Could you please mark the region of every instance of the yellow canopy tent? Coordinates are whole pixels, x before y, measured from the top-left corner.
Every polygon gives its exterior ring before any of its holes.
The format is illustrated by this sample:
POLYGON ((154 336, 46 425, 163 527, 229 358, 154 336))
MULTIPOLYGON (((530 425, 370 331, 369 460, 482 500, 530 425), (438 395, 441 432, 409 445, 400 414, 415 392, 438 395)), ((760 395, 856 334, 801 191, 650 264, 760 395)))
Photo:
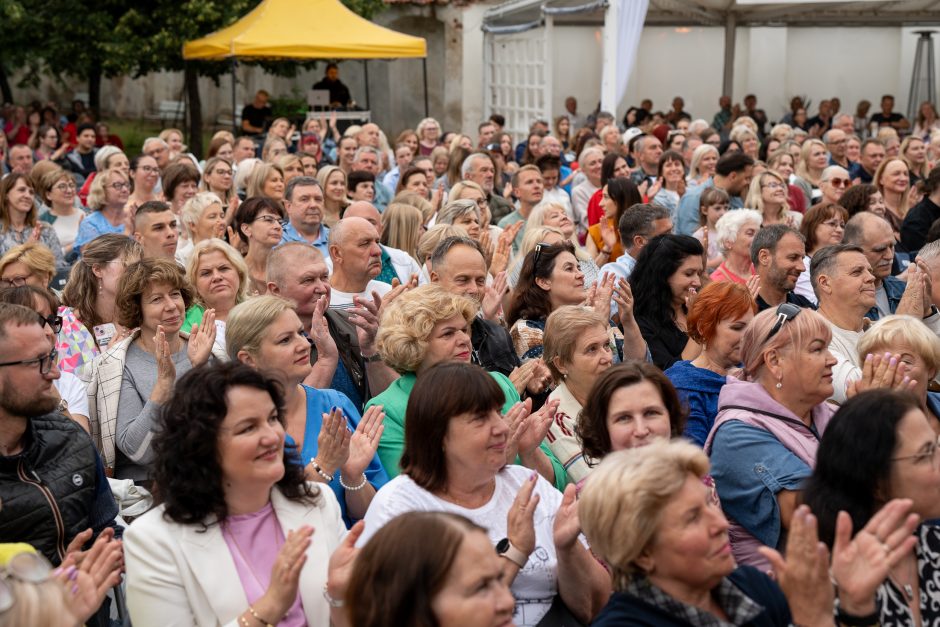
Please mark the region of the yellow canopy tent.
MULTIPOLYGON (((427 76, 426 63, 427 49, 425 39, 396 32, 373 23, 359 16, 347 8, 338 0, 265 0, 250 12, 232 25, 196 40, 184 43, 183 58, 187 60, 220 60, 231 59, 233 64, 233 112, 235 104, 235 84, 234 67, 237 58, 271 59, 362 59, 419 58, 424 59, 425 108, 427 112, 427 76)), ((366 99, 368 105, 368 77, 366 69, 366 99)))

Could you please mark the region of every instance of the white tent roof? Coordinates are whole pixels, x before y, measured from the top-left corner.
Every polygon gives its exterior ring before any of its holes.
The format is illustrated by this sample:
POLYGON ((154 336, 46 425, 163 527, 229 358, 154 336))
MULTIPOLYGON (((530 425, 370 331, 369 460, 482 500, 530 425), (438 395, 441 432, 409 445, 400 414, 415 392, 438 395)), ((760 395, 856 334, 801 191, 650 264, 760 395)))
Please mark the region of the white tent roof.
MULTIPOLYGON (((661 26, 725 25, 729 13, 734 14, 737 26, 803 25, 808 26, 885 26, 940 25, 940 0, 859 0, 840 2, 825 0, 799 0, 781 1, 751 0, 650 0, 645 24, 661 26)), ((566 23, 602 23, 606 2, 601 0, 511 0, 488 10, 484 16, 484 28, 530 25, 535 28, 541 20, 543 10, 554 14, 556 25, 566 23)))

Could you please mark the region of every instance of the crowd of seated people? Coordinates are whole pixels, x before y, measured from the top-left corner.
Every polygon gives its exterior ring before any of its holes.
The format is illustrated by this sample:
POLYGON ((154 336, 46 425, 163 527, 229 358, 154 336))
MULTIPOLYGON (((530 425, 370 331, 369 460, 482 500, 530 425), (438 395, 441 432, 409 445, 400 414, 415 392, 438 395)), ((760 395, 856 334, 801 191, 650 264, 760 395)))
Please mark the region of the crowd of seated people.
MULTIPOLYGON (((887 95, 874 116, 841 112, 838 99, 824 100, 811 118, 798 98, 776 123, 748 96, 741 107, 723 96, 716 115, 694 119, 679 97, 665 113, 645 101, 618 121, 604 110, 582 115, 570 97, 564 114, 513 138, 498 113, 471 129, 447 129, 430 117, 401 132, 369 123, 343 129, 322 115, 301 123, 271 116, 265 91, 257 94, 239 136, 220 130, 202 156, 189 153, 184 132, 171 129, 127 146, 79 105, 65 118, 53 107, 0 107, 0 611, 0 625, 230 625, 234 627, 443 625, 932 625, 938 623, 940 452, 940 123, 929 102, 908 122, 887 95)), ((323 84, 339 81, 332 65, 323 84)))

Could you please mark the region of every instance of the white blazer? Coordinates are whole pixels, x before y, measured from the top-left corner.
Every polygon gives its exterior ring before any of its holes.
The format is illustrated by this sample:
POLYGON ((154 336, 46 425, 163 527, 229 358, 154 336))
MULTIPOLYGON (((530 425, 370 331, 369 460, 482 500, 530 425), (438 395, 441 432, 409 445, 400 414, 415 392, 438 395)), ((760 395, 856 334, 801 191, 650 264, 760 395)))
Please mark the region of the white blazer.
MULTIPOLYGON (((128 608, 134 627, 170 627, 215 626, 238 627, 237 618, 250 606, 219 524, 213 524, 203 533, 199 525, 182 525, 163 519, 164 506, 159 506, 134 521, 123 535, 126 569, 126 593, 128 608)), ((315 530, 300 579, 299 589, 307 621, 311 627, 329 625, 329 607, 322 594, 326 580, 329 556, 337 548, 346 532, 338 503, 332 491, 328 487, 319 489, 318 504, 310 505, 288 500, 276 487, 271 494, 271 501, 284 534, 310 524, 315 530)))

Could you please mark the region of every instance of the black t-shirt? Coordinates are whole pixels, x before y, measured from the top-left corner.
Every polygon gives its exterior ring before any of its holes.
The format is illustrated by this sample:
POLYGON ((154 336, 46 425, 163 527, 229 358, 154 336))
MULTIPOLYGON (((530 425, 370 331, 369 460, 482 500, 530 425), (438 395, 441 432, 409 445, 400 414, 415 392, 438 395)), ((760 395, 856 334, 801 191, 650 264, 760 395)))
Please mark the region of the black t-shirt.
MULTIPOLYGON (((795 293, 791 291, 787 293, 785 302, 796 305, 802 308, 812 309, 815 310, 816 306, 804 296, 795 293)), ((756 301, 759 312, 774 307, 769 304, 758 294, 756 301)))
POLYGON ((273 116, 271 106, 266 106, 261 108, 255 107, 252 103, 244 106, 242 113, 242 119, 248 121, 251 126, 264 129, 268 120, 273 116))
POLYGON ((95 161, 94 163, 95 155, 95 151, 90 151, 87 153, 80 153, 76 151, 82 162, 83 175, 87 177, 91 173, 96 171, 95 161))
POLYGON ((340 106, 347 106, 351 100, 350 90, 338 79, 334 81, 325 77, 320 81, 312 86, 314 90, 328 90, 330 103, 339 103, 340 106))
POLYGON ((888 116, 886 116, 880 112, 873 115, 872 116, 870 121, 880 125, 897 123, 905 119, 903 115, 894 111, 888 116))

